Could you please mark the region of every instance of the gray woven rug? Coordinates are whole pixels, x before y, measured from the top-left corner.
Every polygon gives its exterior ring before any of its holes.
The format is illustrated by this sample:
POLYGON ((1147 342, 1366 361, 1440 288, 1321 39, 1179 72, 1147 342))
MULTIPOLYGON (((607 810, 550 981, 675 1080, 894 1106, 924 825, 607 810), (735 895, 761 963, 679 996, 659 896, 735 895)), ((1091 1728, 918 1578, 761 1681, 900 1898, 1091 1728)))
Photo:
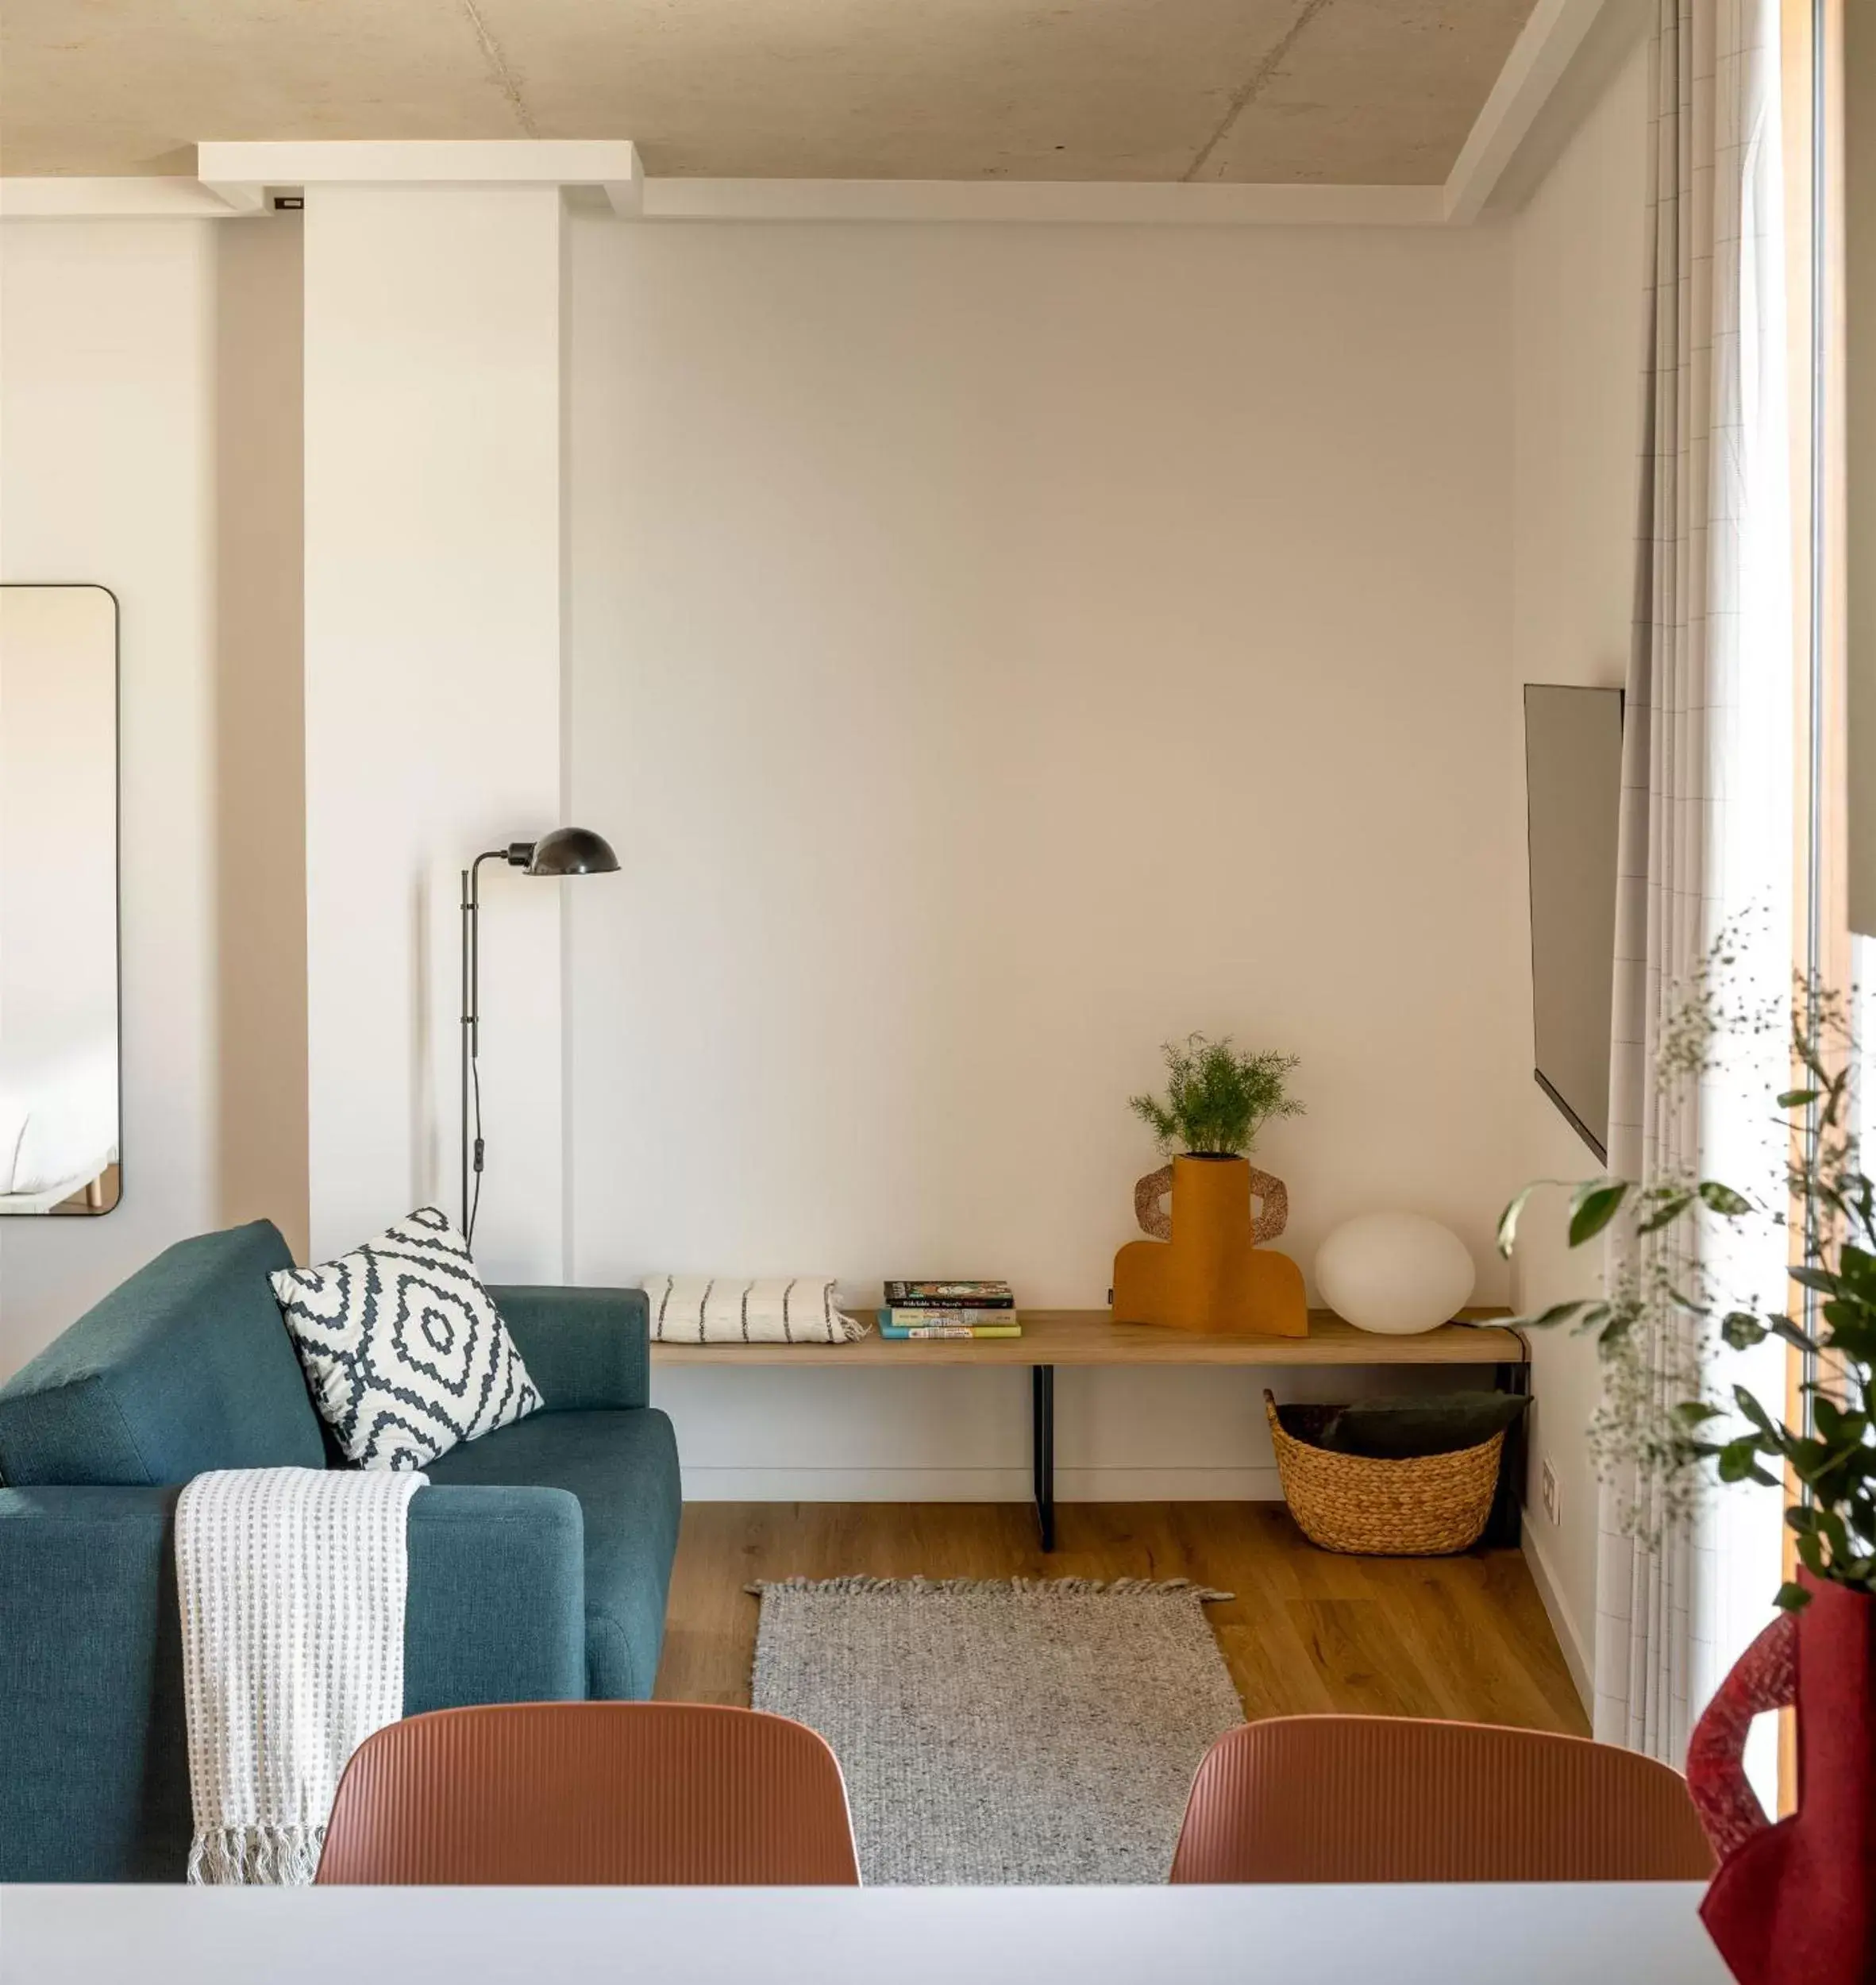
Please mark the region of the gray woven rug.
POLYGON ((1244 1716, 1202 1605, 1208 1594, 1184 1582, 889 1580, 860 1578, 762 1584, 752 1704, 808 1724, 830 1743, 846 1774, 864 1880, 869 1884, 1159 1883, 1165 1880, 1192 1775, 1209 1744, 1244 1716))

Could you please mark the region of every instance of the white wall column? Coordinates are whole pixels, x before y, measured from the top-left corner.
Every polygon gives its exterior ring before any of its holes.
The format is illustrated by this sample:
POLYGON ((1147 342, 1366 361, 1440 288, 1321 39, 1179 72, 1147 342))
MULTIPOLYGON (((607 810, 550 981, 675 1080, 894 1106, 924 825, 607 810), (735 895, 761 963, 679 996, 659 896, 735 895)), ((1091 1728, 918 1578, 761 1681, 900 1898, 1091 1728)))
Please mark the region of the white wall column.
MULTIPOLYGON (((358 1243, 418 1204, 457 1211, 458 873, 476 854, 559 825, 563 796, 562 197, 558 185, 307 183, 305 187, 306 715, 310 1245, 317 1258, 358 1243)), ((483 869, 483 1101, 489 1154, 476 1252, 491 1277, 553 1280, 565 1269, 560 897, 564 887, 492 863, 483 869)))

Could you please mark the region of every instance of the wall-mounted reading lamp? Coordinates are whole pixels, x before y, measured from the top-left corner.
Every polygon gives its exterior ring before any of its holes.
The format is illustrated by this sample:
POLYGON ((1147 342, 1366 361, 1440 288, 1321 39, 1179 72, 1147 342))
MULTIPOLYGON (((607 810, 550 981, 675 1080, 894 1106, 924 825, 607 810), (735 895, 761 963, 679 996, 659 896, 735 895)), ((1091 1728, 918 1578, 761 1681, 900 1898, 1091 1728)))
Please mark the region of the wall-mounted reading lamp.
POLYGON ((612 847, 599 834, 580 827, 562 827, 534 842, 518 842, 480 854, 462 875, 461 917, 462 966, 460 1162, 460 1203, 464 1239, 472 1241, 479 1204, 485 1148, 482 1133, 479 1064, 479 873, 483 861, 500 859, 534 877, 562 877, 615 872, 620 865, 612 847))

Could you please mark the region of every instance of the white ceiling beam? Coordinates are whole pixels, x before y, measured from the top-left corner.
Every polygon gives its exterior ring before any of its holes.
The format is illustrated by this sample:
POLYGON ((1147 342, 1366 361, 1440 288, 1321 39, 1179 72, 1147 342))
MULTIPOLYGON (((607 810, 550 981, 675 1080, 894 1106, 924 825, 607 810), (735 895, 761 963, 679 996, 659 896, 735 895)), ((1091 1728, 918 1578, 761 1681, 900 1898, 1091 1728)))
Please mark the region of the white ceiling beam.
POLYGON ((1477 219, 1590 29, 1608 4, 1631 5, 1633 0, 1538 0, 1449 174, 1443 194, 1443 216, 1450 224, 1466 225, 1477 219))
POLYGON ((199 183, 233 215, 255 214, 263 211, 267 203, 266 188, 257 183, 242 181, 228 181, 203 179, 199 183))
POLYGON ((0 218, 229 218, 238 209, 195 178, 141 176, 95 177, 0 177, 0 218))
POLYGON ((1148 183, 1134 182, 777 179, 654 177, 645 181, 642 212, 645 220, 720 221, 1248 225, 1438 225, 1443 218, 1438 187, 1148 183))
POLYGON ((621 218, 689 221, 934 222, 1145 225, 1432 226, 1475 220, 1589 26, 1609 0, 1541 0, 1445 187, 1279 183, 648 178, 630 141, 245 141, 202 144, 197 179, 140 177, 0 179, 0 216, 13 218, 225 218, 266 210, 271 194, 327 183, 551 184, 597 189, 621 218))
POLYGON ((641 214, 646 182, 636 146, 628 146, 630 155, 626 170, 619 175, 599 182, 600 187, 615 215, 622 218, 637 218, 641 214))
POLYGON ((198 145, 198 177, 228 200, 251 198, 257 207, 268 191, 326 184, 501 184, 601 187, 618 211, 634 211, 642 179, 636 147, 629 141, 210 141, 198 145))

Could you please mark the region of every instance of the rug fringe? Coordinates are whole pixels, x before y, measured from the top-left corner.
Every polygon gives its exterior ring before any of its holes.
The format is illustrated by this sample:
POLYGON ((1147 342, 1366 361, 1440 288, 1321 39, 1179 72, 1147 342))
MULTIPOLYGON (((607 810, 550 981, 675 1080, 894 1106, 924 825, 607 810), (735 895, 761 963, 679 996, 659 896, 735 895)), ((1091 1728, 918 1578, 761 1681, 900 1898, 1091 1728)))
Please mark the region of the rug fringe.
POLYGON ((759 1598, 769 1592, 811 1592, 842 1596, 900 1591, 920 1596, 976 1592, 1061 1593, 1105 1597, 1179 1596, 1205 1602, 1231 1601, 1235 1594, 1220 1590, 1196 1586, 1186 1578, 1122 1578, 1109 1580, 1087 1578, 981 1579, 963 1578, 932 1579, 919 1577, 895 1578, 859 1574, 819 1579, 800 1577, 753 1582, 744 1587, 745 1593, 759 1598))

